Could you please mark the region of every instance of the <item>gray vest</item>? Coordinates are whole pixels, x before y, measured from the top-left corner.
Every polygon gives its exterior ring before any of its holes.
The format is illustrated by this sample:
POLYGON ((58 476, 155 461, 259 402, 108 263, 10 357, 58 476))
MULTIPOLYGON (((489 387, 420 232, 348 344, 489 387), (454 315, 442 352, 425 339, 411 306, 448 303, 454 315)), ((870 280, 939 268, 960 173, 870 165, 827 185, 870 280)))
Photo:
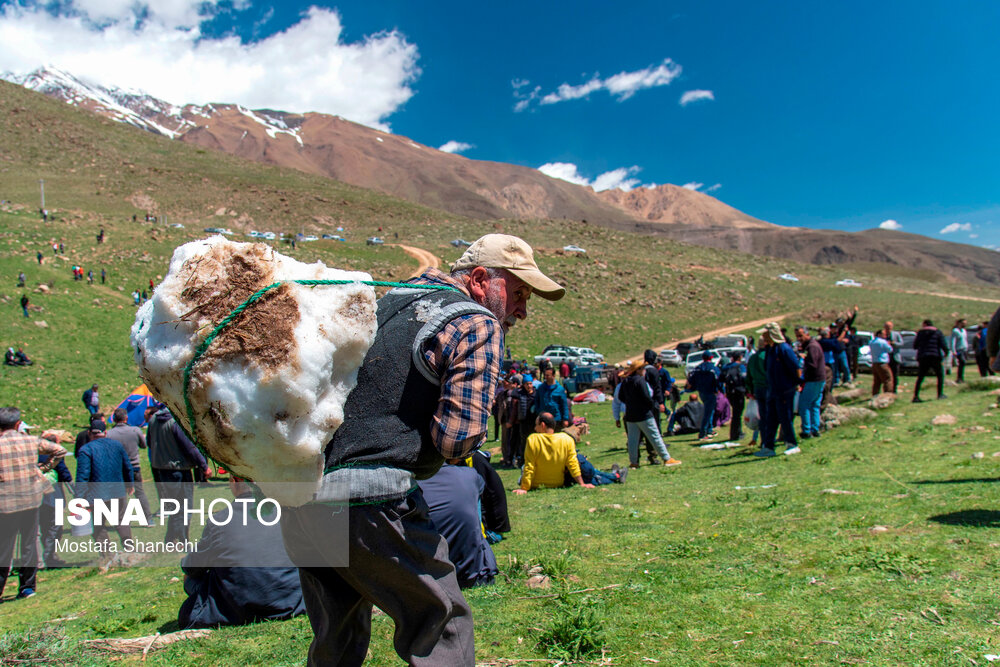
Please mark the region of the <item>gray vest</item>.
MULTIPOLYGON (((440 380, 437 369, 429 367, 422 353, 426 342, 438 334, 447 323, 461 316, 475 313, 492 314, 463 293, 452 290, 429 290, 414 286, 394 289, 378 301, 376 337, 359 370, 357 384, 346 400, 344 421, 326 447, 325 488, 348 484, 350 500, 357 502, 379 502, 402 497, 414 489, 416 479, 427 479, 435 473, 445 461, 431 440, 430 424, 440 398, 440 380)), ((317 500, 329 500, 321 487, 317 500)))

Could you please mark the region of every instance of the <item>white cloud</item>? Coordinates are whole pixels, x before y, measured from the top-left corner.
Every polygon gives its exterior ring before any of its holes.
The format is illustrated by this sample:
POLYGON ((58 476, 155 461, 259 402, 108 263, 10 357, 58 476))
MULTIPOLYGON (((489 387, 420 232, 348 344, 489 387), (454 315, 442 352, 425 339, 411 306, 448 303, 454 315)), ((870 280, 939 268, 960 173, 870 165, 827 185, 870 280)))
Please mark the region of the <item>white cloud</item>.
POLYGON ((970 239, 978 239, 979 237, 979 235, 974 233, 969 234, 969 236, 970 239))
POLYGON ((687 182, 682 187, 690 190, 697 191, 701 189, 705 184, 698 182, 687 182))
POLYGON ((714 95, 712 91, 708 90, 702 90, 698 89, 684 92, 681 97, 679 103, 682 106, 686 106, 691 103, 703 100, 715 100, 714 95))
POLYGON ((711 186, 707 187, 704 191, 704 192, 709 193, 714 192, 718 190, 722 187, 721 183, 716 183, 711 186))
POLYGON ((641 170, 638 166, 623 167, 600 174, 592 181, 580 174, 576 165, 571 163, 546 163, 537 169, 543 173, 551 177, 567 181, 578 185, 589 186, 598 192, 611 189, 619 189, 627 192, 639 185, 640 180, 629 177, 641 170))
MULTIPOLYGON (((226 12, 213 0, 70 0, 60 4, 57 16, 31 0, 21 5, 6 5, 0 13, 0 69, 22 74, 48 64, 99 84, 142 90, 175 104, 229 102, 253 108, 271 108, 295 112, 320 111, 386 130, 386 119, 414 94, 409 85, 419 76, 417 47, 396 30, 374 34, 352 43, 342 42, 343 28, 339 13, 313 6, 304 12, 297 23, 264 39, 245 43, 235 36, 205 37, 199 25, 226 12)), ((232 5, 236 12, 247 7, 241 0, 232 5)))
POLYGON ((879 229, 890 230, 898 230, 902 229, 902 225, 896 221, 892 219, 887 219, 879 224, 879 229))
POLYGON ((627 100, 640 90, 668 85, 681 74, 682 67, 668 58, 658 65, 630 72, 621 72, 604 79, 595 73, 587 82, 577 85, 563 83, 553 92, 541 96, 541 89, 538 85, 528 93, 521 92, 530 82, 526 80, 517 79, 512 82, 515 98, 519 101, 515 104, 514 111, 522 111, 536 101, 543 106, 586 97, 595 92, 604 90, 621 101, 627 100))
POLYGON ((971 231, 971 223, 951 223, 940 230, 939 234, 947 234, 954 233, 960 231, 971 231))
POLYGON ((438 148, 438 150, 447 153, 460 153, 475 147, 473 145, 468 143, 450 140, 438 148))

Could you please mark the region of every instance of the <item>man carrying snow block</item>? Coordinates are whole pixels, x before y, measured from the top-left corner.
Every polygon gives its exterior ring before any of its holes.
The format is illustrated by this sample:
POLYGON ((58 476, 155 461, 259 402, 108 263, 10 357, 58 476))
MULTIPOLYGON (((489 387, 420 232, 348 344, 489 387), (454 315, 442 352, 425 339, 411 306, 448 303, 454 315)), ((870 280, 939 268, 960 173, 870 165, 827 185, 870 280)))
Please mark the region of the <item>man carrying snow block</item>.
MULTIPOLYGON (((349 487, 347 566, 300 567, 300 578, 314 637, 309 652, 309 665, 362 665, 368 650, 373 603, 395 621, 394 648, 408 664, 439 667, 475 664, 471 609, 461 594, 446 542, 429 519, 428 508, 415 481, 432 477, 447 459, 465 458, 486 440, 491 405, 500 376, 505 332, 518 320, 527 317, 526 303, 533 292, 550 301, 561 298, 566 290, 539 271, 529 245, 517 237, 490 233, 472 244, 447 274, 432 268, 411 281, 411 286, 393 289, 378 301, 376 334, 345 405, 343 422, 325 449, 325 474, 317 497, 328 484, 349 487), (423 286, 448 286, 447 291, 423 286)), ((285 509, 282 524, 286 546, 293 563, 310 563, 322 556, 337 522, 328 505, 317 502, 285 509)))

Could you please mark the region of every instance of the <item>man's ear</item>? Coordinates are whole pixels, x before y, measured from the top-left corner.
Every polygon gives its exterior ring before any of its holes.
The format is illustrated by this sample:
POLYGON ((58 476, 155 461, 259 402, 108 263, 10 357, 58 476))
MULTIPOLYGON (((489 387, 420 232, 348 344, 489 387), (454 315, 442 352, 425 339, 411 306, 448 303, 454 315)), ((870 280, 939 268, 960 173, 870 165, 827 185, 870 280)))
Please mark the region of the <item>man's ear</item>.
POLYGON ((485 267, 475 267, 468 275, 468 280, 467 284, 470 294, 475 300, 480 302, 486 298, 489 282, 489 273, 485 267))

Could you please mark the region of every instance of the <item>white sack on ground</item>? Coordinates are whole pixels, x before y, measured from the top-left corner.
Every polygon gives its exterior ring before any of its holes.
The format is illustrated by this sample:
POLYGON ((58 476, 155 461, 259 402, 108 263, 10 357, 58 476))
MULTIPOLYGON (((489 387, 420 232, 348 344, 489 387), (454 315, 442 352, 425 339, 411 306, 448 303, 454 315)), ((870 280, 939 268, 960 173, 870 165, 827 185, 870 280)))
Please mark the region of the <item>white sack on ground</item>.
POLYGON ((167 404, 182 425, 195 434, 201 446, 229 470, 257 481, 266 494, 293 506, 308 501, 322 475, 324 447, 343 420, 343 405, 356 383, 357 372, 374 338, 376 327, 376 298, 373 288, 360 284, 308 287, 289 282, 273 289, 234 319, 219 335, 195 365, 188 391, 196 422, 189 425, 183 395, 183 371, 200 344, 226 316, 258 290, 280 280, 371 280, 369 274, 332 269, 319 262, 307 265, 281 255, 265 244, 234 243, 220 236, 179 246, 174 252, 167 276, 138 312, 131 339, 140 374, 155 397, 167 404), (294 494, 291 486, 274 484, 297 481, 294 494))

